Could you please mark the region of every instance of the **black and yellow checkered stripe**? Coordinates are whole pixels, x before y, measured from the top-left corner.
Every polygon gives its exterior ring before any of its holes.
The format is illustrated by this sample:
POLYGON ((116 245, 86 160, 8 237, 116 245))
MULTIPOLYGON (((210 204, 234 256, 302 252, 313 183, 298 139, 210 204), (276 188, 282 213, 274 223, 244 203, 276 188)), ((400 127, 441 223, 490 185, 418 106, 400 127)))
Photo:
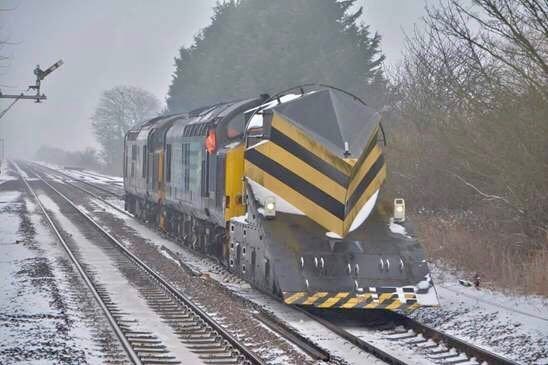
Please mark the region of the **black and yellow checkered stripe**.
POLYGON ((349 309, 353 308, 360 309, 377 309, 411 311, 419 307, 415 293, 404 293, 404 299, 402 300, 395 291, 385 290, 380 290, 380 292, 371 292, 359 294, 347 292, 283 292, 283 301, 287 304, 296 305, 311 306, 319 308, 340 308, 349 309))
POLYGON ((384 159, 380 148, 376 142, 376 132, 372 135, 366 150, 357 161, 347 161, 331 152, 324 146, 274 111, 272 118, 269 140, 247 150, 245 156, 245 175, 285 199, 323 227, 342 236, 347 233, 353 220, 365 203, 381 185, 386 175, 384 159))

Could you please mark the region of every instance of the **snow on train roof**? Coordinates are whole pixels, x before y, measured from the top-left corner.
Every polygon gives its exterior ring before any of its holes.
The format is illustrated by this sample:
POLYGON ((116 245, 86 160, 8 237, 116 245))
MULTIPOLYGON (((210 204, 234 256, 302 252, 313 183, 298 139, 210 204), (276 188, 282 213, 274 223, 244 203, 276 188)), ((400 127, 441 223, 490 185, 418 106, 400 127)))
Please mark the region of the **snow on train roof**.
MULTIPOLYGON (((138 128, 137 136, 134 140, 147 140, 150 133, 153 129, 157 129, 172 121, 177 119, 184 118, 186 114, 173 114, 171 115, 167 115, 155 118, 144 123, 138 128)), ((129 131, 133 132, 134 130, 129 131)))
POLYGON ((241 100, 217 104, 199 109, 189 113, 187 119, 183 119, 176 121, 167 133, 166 138, 170 139, 178 138, 183 135, 184 129, 186 125, 205 123, 206 122, 211 121, 216 118, 223 118, 231 114, 231 113, 254 99, 244 99, 246 100, 241 100))
POLYGON ((289 93, 274 99, 254 109, 249 110, 248 113, 255 113, 248 122, 247 129, 261 128, 263 124, 263 115, 256 111, 272 110, 280 114, 303 130, 312 134, 335 153, 344 153, 347 147, 352 156, 359 156, 364 149, 371 135, 375 130, 380 120, 380 114, 368 106, 358 98, 344 91, 328 87, 324 87, 313 91, 301 94, 289 93))

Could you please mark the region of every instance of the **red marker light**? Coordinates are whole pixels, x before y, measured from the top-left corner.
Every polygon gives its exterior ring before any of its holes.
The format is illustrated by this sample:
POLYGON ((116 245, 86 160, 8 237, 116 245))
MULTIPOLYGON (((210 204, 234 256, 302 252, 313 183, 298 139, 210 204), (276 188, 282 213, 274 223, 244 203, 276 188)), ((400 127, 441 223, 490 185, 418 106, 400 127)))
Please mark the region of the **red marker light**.
POLYGON ((205 141, 206 150, 211 154, 215 152, 216 148, 216 138, 215 129, 211 129, 208 131, 208 135, 205 141))

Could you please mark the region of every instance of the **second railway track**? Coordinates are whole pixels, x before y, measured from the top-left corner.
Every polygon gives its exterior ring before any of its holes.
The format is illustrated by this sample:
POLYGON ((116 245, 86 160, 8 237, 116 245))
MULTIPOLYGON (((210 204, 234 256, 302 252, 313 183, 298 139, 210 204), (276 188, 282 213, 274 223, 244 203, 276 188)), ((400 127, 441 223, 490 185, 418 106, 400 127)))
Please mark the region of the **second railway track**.
MULTIPOLYGON (((66 196, 27 166, 24 168, 35 177, 35 181, 29 181, 19 169, 20 175, 29 191, 36 201, 54 232, 95 297, 116 334, 127 353, 129 361, 135 364, 179 364, 190 363, 219 364, 263 364, 262 360, 238 340, 228 333, 208 315, 138 258, 89 216, 75 205, 66 196), (61 214, 54 217, 49 213, 49 209, 58 209, 61 214), (42 190, 42 194, 36 192, 37 188, 42 190), (71 227, 71 232, 65 231, 67 227, 71 227), (125 298, 129 294, 138 294, 125 298)), ((125 359, 111 363, 128 363, 125 359)))

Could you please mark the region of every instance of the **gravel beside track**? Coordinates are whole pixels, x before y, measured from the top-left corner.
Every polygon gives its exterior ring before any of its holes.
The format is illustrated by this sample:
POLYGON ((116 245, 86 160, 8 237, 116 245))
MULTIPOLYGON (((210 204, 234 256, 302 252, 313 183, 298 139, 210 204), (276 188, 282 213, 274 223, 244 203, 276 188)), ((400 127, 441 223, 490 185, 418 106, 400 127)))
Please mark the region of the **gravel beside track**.
POLYGON ((74 266, 51 234, 38 207, 26 193, 25 184, 14 177, 14 179, 0 184, 0 243, 2 250, 0 291, 2 295, 0 299, 0 364, 40 363, 73 364, 128 362, 128 359, 94 299, 90 294, 74 266))
MULTIPOLYGON (((495 364, 515 364, 515 363, 489 352, 435 330, 404 316, 388 313, 381 322, 373 324, 354 319, 354 326, 346 327, 328 313, 327 317, 322 319, 314 316, 314 320, 322 322, 336 334, 388 363, 397 364, 430 364, 437 363, 473 365, 482 363, 495 364), (399 346, 403 351, 391 351, 399 346), (403 356, 411 352, 412 356, 403 356)), ((205 310, 215 312, 225 325, 233 328, 234 333, 246 335, 250 335, 257 340, 263 337, 257 337, 258 330, 239 328, 238 322, 251 320, 247 312, 253 312, 255 319, 259 318, 262 310, 248 301, 241 300, 238 296, 215 281, 211 280, 199 272, 181 270, 181 264, 173 254, 162 254, 162 249, 151 245, 134 231, 127 228, 120 219, 117 225, 117 219, 107 212, 102 213, 97 205, 83 199, 82 205, 99 217, 103 223, 110 226, 111 233, 122 238, 139 257, 143 257, 165 275, 170 281, 183 287, 205 310), (239 312, 242 306, 244 312, 239 312)), ((237 278, 228 276, 228 280, 233 280, 241 284, 237 278)), ((263 321, 267 327, 276 328, 267 324, 263 321)), ((268 343, 268 339, 264 338, 264 343, 268 343)), ((321 353, 315 357, 322 357, 321 353)), ((347 319, 353 317, 347 315, 347 319)), ((331 361, 337 361, 334 357, 331 361)))
MULTIPOLYGON (((163 278, 173 284, 187 295, 205 311, 209 313, 235 337, 244 339, 247 346, 263 358, 267 363, 280 364, 292 363, 301 364, 313 364, 316 360, 309 357, 290 341, 286 340, 279 334, 265 328, 264 324, 253 316, 258 312, 259 308, 238 296, 207 276, 197 277, 182 269, 180 264, 162 254, 160 250, 134 231, 127 228, 123 221, 113 217, 107 212, 102 212, 82 191, 63 182, 59 179, 48 180, 53 186, 61 191, 75 204, 93 214, 110 233, 124 243, 129 250, 154 270, 161 274, 163 278)), ((51 169, 47 174, 53 173, 51 169)))
POLYGON ((104 312, 109 317, 113 317, 116 323, 113 327, 117 332, 122 332, 124 336, 119 336, 122 343, 127 342, 130 346, 128 353, 134 363, 163 364, 195 363, 260 364, 265 363, 240 342, 227 333, 223 333, 219 326, 208 316, 196 308, 191 308, 192 303, 184 302, 184 297, 166 284, 150 269, 146 267, 135 257, 114 245, 115 239, 104 232, 66 199, 55 188, 44 181, 32 181, 33 185, 38 185, 39 191, 38 198, 43 202, 47 209, 55 211, 55 226, 68 229, 60 233, 78 262, 82 262, 82 269, 93 285, 88 285, 98 292, 102 303, 109 310, 104 312), (125 302, 121 296, 128 296, 125 302), (138 305, 144 300, 146 305, 138 305), (118 289, 123 293, 115 293, 118 289))

